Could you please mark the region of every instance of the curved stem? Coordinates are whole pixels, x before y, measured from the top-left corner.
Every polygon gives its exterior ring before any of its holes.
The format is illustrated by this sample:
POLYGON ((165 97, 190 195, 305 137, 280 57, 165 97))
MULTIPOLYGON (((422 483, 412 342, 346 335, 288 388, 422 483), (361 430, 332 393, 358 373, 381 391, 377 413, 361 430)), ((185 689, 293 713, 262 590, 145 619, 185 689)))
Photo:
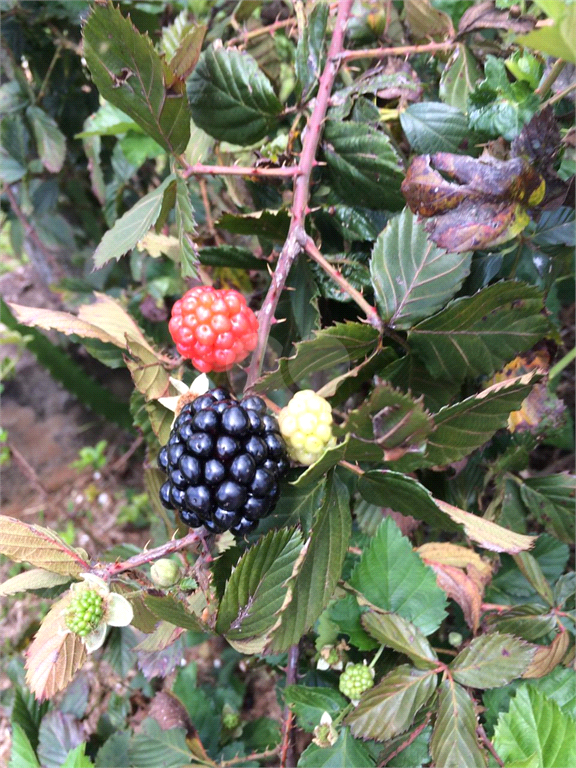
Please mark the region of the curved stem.
POLYGON ((259 313, 259 324, 258 339, 247 374, 246 390, 251 389, 260 373, 266 347, 276 308, 291 267, 296 257, 305 247, 307 238, 304 227, 310 191, 311 176, 333 85, 338 71, 344 39, 345 30, 353 0, 340 0, 334 29, 325 67, 320 78, 318 91, 314 107, 304 135, 299 165, 299 174, 295 176, 291 224, 288 235, 281 253, 266 296, 259 313))
POLYGON ((320 252, 311 238, 307 237, 305 248, 306 252, 316 263, 320 265, 329 276, 338 284, 341 289, 351 297, 366 315, 370 324, 374 327, 381 331, 383 327, 382 321, 378 314, 376 308, 369 304, 361 293, 352 286, 341 273, 329 262, 325 258, 320 252))
POLYGON ((180 539, 174 539, 156 548, 144 551, 119 563, 112 563, 101 568, 95 568, 92 572, 106 580, 122 572, 129 571, 190 546, 202 540, 202 536, 196 532, 192 532, 180 539))
POLYGON ((389 56, 407 55, 448 50, 457 46, 459 42, 451 41, 446 42, 421 44, 422 45, 411 45, 369 49, 348 50, 344 51, 340 54, 340 60, 349 61, 366 58, 383 58, 389 56))

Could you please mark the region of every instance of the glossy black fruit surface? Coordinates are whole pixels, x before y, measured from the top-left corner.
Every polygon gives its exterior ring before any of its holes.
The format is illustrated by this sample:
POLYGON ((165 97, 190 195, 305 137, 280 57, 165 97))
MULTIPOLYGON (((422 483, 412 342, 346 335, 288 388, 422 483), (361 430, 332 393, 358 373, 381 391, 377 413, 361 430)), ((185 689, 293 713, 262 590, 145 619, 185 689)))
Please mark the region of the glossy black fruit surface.
POLYGON ((224 388, 217 388, 185 405, 175 421, 167 445, 162 448, 158 456, 158 466, 168 476, 159 493, 161 502, 167 509, 176 509, 184 524, 192 528, 204 526, 211 532, 218 533, 230 530, 233 534, 241 536, 253 530, 261 519, 272 512, 279 496, 279 480, 286 472, 289 465, 283 441, 280 436, 275 418, 267 414, 264 399, 251 395, 238 403, 224 388))

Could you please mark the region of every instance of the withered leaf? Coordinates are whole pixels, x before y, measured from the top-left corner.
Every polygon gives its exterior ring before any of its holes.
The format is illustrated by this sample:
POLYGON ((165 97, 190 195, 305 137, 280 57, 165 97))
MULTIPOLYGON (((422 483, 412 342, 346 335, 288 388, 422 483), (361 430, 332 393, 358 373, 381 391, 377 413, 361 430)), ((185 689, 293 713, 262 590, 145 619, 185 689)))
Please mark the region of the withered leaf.
POLYGON ((507 241, 524 229, 530 221, 526 210, 541 203, 545 190, 545 182, 524 158, 517 157, 505 162, 484 153, 479 159, 441 152, 431 155, 423 155, 415 157, 400 188, 411 210, 428 219, 425 227, 434 243, 452 252, 480 249, 507 241), (446 176, 455 181, 446 180, 446 176))
POLYGON ((522 157, 528 160, 530 164, 544 179, 546 186, 545 195, 538 207, 541 209, 554 210, 562 205, 568 194, 569 184, 561 180, 557 174, 554 166, 562 146, 561 134, 551 105, 540 112, 536 113, 513 141, 511 147, 511 154, 515 157, 522 157))
POLYGON ((457 38, 459 38, 466 34, 479 29, 502 29, 515 32, 521 34, 525 34, 534 29, 536 23, 536 19, 530 16, 522 16, 514 18, 509 11, 501 10, 496 9, 493 0, 488 0, 467 9, 461 18, 458 29, 457 38))

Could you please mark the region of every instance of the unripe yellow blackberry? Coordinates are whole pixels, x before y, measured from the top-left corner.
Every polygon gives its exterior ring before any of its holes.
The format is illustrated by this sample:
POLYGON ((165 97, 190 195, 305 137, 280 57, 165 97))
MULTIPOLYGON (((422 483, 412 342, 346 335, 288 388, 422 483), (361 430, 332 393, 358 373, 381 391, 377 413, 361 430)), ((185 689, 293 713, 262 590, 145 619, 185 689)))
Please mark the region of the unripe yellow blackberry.
POLYGON ((278 416, 280 431, 286 443, 290 457, 301 464, 309 466, 319 459, 327 448, 335 445, 335 439, 332 434, 332 416, 330 404, 323 398, 311 390, 301 390, 294 395, 286 407, 282 409, 278 416))

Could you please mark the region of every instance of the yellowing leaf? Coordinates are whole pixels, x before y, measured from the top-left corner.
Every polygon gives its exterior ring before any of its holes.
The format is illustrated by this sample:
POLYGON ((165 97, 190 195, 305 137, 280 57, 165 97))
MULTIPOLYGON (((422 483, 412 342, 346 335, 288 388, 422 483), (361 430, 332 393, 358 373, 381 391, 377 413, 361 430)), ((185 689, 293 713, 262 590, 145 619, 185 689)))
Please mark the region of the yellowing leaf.
POLYGON ((23 572, 9 579, 0 586, 0 596, 4 596, 37 589, 49 588, 63 584, 71 580, 68 575, 63 575, 38 568, 34 568, 23 572))
POLYGON ((439 499, 434 499, 436 505, 456 522, 463 525, 466 535, 486 549, 493 551, 515 554, 521 551, 530 549, 534 544, 536 537, 516 533, 485 519, 467 512, 439 499))
POLYGON ((85 663, 87 654, 86 646, 79 636, 68 631, 65 624, 65 612, 73 595, 69 592, 55 604, 47 614, 26 653, 26 682, 38 700, 48 699, 67 686, 77 671, 85 663))
POLYGON ((477 159, 443 152, 430 155, 420 155, 412 161, 402 186, 402 191, 411 210, 428 219, 425 229, 436 244, 454 253, 469 250, 476 250, 506 242, 524 229, 530 221, 525 209, 537 205, 544 197, 546 183, 524 158, 517 157, 504 161, 487 154, 477 159), (446 181, 447 175, 455 181, 446 181))
POLYGON ((8 557, 15 562, 26 562, 52 572, 68 576, 76 576, 81 573, 89 570, 90 566, 78 552, 69 546, 54 532, 46 528, 24 523, 16 519, 5 516, 0 516, 0 553, 8 557))
POLYGON ((90 304, 83 305, 79 308, 78 317, 90 323, 108 334, 114 339, 117 346, 126 348, 126 336, 152 351, 154 350, 147 341, 139 327, 118 300, 114 299, 106 294, 95 292, 96 301, 90 304))

